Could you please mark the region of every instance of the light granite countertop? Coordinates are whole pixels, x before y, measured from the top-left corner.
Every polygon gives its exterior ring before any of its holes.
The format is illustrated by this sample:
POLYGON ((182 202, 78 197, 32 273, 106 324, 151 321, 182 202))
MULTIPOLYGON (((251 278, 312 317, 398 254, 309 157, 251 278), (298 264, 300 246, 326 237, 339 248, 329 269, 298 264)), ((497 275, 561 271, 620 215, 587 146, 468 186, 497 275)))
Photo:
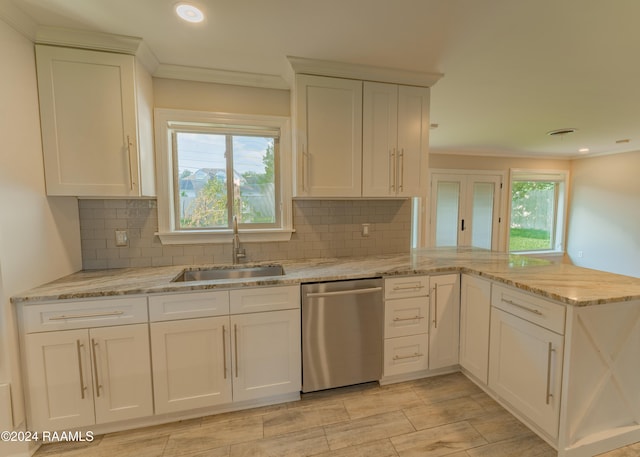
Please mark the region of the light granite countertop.
MULTIPOLYGON (((80 271, 12 297, 12 302, 16 304, 29 304, 66 299, 76 299, 136 294, 160 293, 254 286, 295 284, 310 282, 402 275, 462 272, 481 276, 570 305, 583 306, 634 300, 640 300, 640 279, 563 264, 556 264, 536 258, 471 248, 439 248, 418 250, 409 254, 352 258, 329 258, 264 262, 259 265, 279 264, 284 267, 285 275, 268 277, 182 282, 172 282, 185 268, 194 270, 227 267, 231 265, 213 265, 179 266, 80 271)), ((244 264, 237 267, 252 266, 258 264, 244 264)))

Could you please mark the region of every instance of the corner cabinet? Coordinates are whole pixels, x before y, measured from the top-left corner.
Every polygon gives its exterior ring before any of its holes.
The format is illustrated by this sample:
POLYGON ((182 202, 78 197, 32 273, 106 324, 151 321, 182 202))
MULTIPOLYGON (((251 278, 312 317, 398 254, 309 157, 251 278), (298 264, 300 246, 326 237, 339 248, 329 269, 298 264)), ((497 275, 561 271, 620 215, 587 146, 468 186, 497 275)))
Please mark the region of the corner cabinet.
POLYGON ((434 370, 457 366, 459 357, 460 274, 449 274, 430 277, 430 320, 429 343, 429 369, 434 370))
POLYGON ((297 74, 292 105, 295 119, 294 138, 296 165, 295 193, 297 197, 407 197, 424 195, 427 170, 429 119, 429 88, 320 76, 297 74))
POLYGON ((113 53, 36 44, 36 57, 43 149, 47 195, 99 197, 138 197, 155 195, 155 170, 153 146, 153 91, 151 77, 134 56, 113 53))
POLYGON ((295 90, 295 117, 294 142, 296 149, 296 196, 317 197, 361 197, 362 135, 362 81, 306 75, 297 75, 295 90))
POLYGON ((417 87, 365 81, 363 92, 363 138, 362 197, 407 197, 423 194, 427 173, 428 135, 429 131, 429 89, 425 87, 417 87))
POLYGON ((488 381, 489 345, 489 337, 491 306, 491 282, 484 279, 466 274, 461 274, 460 310, 460 343, 459 362, 462 369, 475 377, 482 385, 486 386, 488 381))

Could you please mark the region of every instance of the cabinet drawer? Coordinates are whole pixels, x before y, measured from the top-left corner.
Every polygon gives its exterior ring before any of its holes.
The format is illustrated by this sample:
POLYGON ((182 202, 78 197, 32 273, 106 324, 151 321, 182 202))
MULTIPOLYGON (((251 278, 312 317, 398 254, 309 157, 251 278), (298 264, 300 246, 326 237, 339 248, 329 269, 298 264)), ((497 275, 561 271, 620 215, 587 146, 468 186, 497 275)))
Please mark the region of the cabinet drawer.
POLYGON ((428 296, 429 284, 429 280, 428 276, 409 276, 411 277, 387 278, 386 277, 384 285, 385 293, 385 299, 401 298, 423 296, 428 296))
POLYGON ((412 335, 428 332, 429 325, 428 320, 428 313, 429 305, 427 297, 411 298, 385 301, 385 326, 384 337, 388 338, 412 335))
POLYGON ((297 285, 293 286, 281 286, 239 289, 230 291, 230 314, 241 314, 258 312, 300 308, 300 287, 297 285))
POLYGON ((73 301, 69 302, 63 301, 46 304, 24 306, 23 316, 25 333, 30 333, 72 329, 144 323, 148 321, 146 297, 132 297, 128 298, 100 299, 88 301, 73 301))
POLYGON ((155 295, 149 297, 149 318, 151 322, 174 320, 225 315, 229 313, 229 291, 216 291, 214 292, 201 292, 183 293, 167 295, 155 295))
POLYGON ((428 369, 428 334, 420 334, 409 336, 396 338, 386 339, 384 345, 384 376, 390 376, 420 371, 428 369))
POLYGON ((492 288, 491 302, 493 306, 560 334, 564 334, 565 322, 565 306, 518 291, 512 288, 494 284, 492 288))

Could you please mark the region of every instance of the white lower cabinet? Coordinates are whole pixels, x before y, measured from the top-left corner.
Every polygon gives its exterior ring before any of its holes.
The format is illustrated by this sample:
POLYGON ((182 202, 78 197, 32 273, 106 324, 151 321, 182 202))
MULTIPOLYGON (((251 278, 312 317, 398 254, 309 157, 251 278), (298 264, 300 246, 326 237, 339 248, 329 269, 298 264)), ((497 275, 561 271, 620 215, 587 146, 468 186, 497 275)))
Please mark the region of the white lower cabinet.
POLYGON ((30 410, 30 421, 29 426, 31 430, 58 430, 150 416, 153 412, 148 330, 147 324, 130 325, 26 334, 25 339, 26 366, 28 373, 28 390, 30 410))
POLYGON ((429 342, 429 369, 434 370, 457 365, 459 358, 459 323, 460 301, 460 274, 450 274, 430 277, 430 319, 429 342))
POLYGON ((425 276, 409 276, 411 277, 388 278, 384 281, 385 297, 384 362, 383 378, 405 376, 411 377, 418 376, 428 369, 429 321, 429 278, 425 276))
POLYGON ((478 277, 462 274, 461 279, 460 308, 460 343, 459 362, 462 368, 486 385, 488 381, 489 343, 490 316, 491 310, 491 282, 478 277))
POLYGON ((207 407, 232 402, 230 329, 228 316, 223 316, 150 323, 156 414, 160 414, 207 407))
POLYGON ((299 392, 301 387, 300 328, 300 309, 291 309, 270 312, 235 315, 230 317, 233 334, 231 345, 233 352, 231 367, 233 372, 233 401, 250 400, 295 392, 299 392))
POLYGON ((556 439, 558 435, 564 339, 565 337, 500 309, 493 307, 491 314, 491 338, 490 349, 489 386, 498 396, 552 439, 556 439))
POLYGON ((237 290, 167 295, 150 297, 150 316, 157 321, 150 324, 156 414, 183 411, 300 392, 301 385, 300 338, 300 295, 298 286, 251 288, 237 290), (199 315, 213 314, 214 316, 182 319, 181 316, 192 316, 199 315), (251 309, 269 309, 263 312, 245 312, 251 309), (167 313, 164 309, 170 309, 170 321, 167 313), (230 310, 239 314, 229 314, 230 310))

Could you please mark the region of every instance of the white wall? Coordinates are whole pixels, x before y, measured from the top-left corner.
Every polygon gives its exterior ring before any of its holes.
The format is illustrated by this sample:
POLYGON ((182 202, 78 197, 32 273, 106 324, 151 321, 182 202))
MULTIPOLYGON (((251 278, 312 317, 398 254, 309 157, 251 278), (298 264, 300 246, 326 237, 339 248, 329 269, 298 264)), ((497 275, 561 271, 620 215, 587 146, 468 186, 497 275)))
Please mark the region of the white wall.
POLYGON ((570 258, 575 265, 637 277, 640 277, 640 151, 582 159, 572 161, 572 178, 567 251, 570 258))
MULTIPOLYGON (((11 382, 14 427, 24 426, 24 415, 16 322, 14 308, 9 299, 12 295, 81 269, 79 222, 76 198, 47 198, 45 194, 33 43, 0 19, 0 107, 0 137, 2 141, 0 148, 0 383, 11 382)), ((0 447, 0 455, 10 454, 0 447)))
POLYGON ((154 78, 154 103, 156 108, 164 108, 234 113, 290 116, 290 90, 259 88, 210 83, 158 78, 154 78))

